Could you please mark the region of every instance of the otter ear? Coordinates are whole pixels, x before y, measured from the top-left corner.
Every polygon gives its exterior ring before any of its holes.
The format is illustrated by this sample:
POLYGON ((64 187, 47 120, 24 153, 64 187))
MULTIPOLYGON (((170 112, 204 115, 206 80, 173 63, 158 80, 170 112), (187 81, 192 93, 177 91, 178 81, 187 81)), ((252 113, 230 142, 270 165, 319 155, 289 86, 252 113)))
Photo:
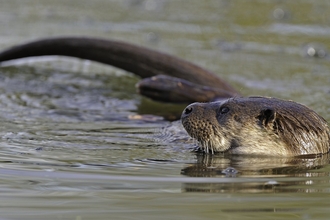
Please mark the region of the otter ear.
POLYGON ((260 111, 260 115, 258 116, 258 120, 259 119, 261 124, 265 126, 265 127, 268 126, 269 123, 273 123, 276 117, 276 111, 274 109, 268 108, 260 111))

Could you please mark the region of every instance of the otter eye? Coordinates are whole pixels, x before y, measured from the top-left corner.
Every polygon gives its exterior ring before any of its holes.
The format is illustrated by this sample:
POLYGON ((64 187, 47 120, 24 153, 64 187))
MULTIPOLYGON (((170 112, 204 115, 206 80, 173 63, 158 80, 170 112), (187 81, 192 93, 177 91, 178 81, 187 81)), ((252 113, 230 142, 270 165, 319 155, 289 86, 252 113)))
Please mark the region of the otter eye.
POLYGON ((227 114, 225 113, 229 112, 229 108, 227 107, 221 107, 220 110, 220 114, 227 114))

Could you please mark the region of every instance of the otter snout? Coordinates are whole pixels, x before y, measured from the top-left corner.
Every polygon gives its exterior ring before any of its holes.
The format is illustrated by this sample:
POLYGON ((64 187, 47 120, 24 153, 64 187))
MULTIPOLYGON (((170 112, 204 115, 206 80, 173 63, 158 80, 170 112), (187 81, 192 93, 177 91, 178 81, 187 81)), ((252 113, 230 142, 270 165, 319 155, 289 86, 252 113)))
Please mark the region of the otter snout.
POLYGON ((182 114, 181 119, 183 126, 189 135, 194 138, 199 142, 201 149, 208 153, 209 152, 214 153, 212 152, 223 151, 228 148, 225 144, 223 137, 222 132, 217 120, 217 110, 221 103, 217 102, 213 103, 194 103, 189 105, 184 109, 182 114))
POLYGON ((194 103, 187 106, 184 110, 182 114, 181 119, 183 126, 190 136, 197 139, 199 142, 203 142, 207 140, 216 133, 218 133, 214 130, 218 127, 217 114, 216 110, 219 106, 219 103, 216 102, 212 103, 194 103))
POLYGON ((205 117, 201 116, 205 114, 205 108, 203 103, 195 103, 188 105, 183 111, 181 117, 182 124, 189 134, 191 134, 191 129, 198 129, 197 125, 201 122, 205 120, 205 117))
POLYGON ((200 107, 198 107, 199 103, 195 103, 188 105, 183 111, 181 117, 181 121, 183 125, 183 126, 190 136, 197 138, 198 135, 196 135, 196 129, 198 129, 198 120, 199 122, 200 118, 198 118, 196 113, 201 111, 200 107))
POLYGON ((181 117, 181 121, 183 125, 183 126, 190 136, 199 140, 202 138, 200 134, 201 126, 204 127, 205 123, 205 117, 201 116, 205 113, 204 103, 194 103, 189 105, 183 110, 181 117))

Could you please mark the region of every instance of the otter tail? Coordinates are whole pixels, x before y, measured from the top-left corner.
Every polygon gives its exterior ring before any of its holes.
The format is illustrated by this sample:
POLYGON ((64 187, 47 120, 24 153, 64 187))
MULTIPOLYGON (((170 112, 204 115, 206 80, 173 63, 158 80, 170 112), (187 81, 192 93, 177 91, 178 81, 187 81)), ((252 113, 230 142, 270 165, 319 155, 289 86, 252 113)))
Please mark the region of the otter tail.
POLYGON ((225 91, 226 96, 234 96, 238 94, 236 90, 213 73, 191 63, 176 57, 134 45, 118 41, 93 38, 79 37, 60 37, 56 38, 44 39, 12 47, 4 51, 0 52, 0 62, 27 57, 51 55, 58 55, 74 57, 95 61, 114 66, 133 73, 143 78, 146 78, 158 75, 164 75, 183 79, 196 84, 213 88, 217 88, 225 91))

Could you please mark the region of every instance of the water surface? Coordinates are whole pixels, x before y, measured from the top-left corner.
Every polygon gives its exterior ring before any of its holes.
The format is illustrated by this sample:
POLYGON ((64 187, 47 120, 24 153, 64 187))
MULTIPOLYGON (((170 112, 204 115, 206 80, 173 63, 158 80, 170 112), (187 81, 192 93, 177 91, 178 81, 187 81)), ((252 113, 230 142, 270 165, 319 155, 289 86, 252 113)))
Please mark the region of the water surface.
MULTIPOLYGON (((0 66, 0 161, 1 219, 328 219, 329 213, 330 169, 328 156, 317 158, 289 158, 206 156, 190 152, 196 146, 186 135, 179 122, 170 122, 157 117, 181 112, 184 106, 153 102, 136 94, 135 85, 140 79, 129 73, 96 63, 65 57, 27 58, 0 66), (136 117, 145 114, 152 115, 154 120, 136 117)), ((325 1, 289 1, 194 1, 132 0, 57 1, 51 0, 34 1, 13 0, 1 2, 0 45, 1 49, 20 43, 45 37, 64 35, 89 36, 117 39, 169 53, 191 61, 217 73, 245 95, 262 95, 294 100, 312 108, 326 119, 330 120, 329 60, 328 55, 330 29, 329 4, 325 1)))

